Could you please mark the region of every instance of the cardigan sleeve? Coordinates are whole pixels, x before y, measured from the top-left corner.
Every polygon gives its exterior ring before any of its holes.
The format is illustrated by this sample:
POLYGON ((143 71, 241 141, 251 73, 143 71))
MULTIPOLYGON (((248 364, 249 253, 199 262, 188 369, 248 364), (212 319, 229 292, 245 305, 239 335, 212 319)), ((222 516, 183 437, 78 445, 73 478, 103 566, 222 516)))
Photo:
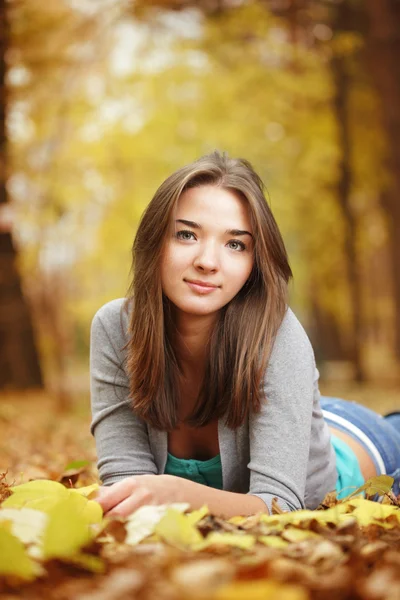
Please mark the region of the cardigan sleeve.
MULTIPOLYGON (((257 413, 251 412, 249 419, 250 459, 248 466, 250 473, 250 488, 248 493, 257 496, 263 500, 271 513, 272 498, 276 497, 279 505, 284 511, 305 508, 306 487, 308 475, 310 448, 320 453, 317 462, 328 466, 325 483, 320 472, 322 491, 327 484, 329 489, 334 489, 335 466, 332 460, 329 431, 322 418, 319 423, 320 431, 315 433, 319 438, 319 448, 311 443, 311 433, 313 429, 313 415, 315 405, 319 405, 318 378, 312 347, 304 330, 292 311, 288 308, 276 337, 262 386, 262 397, 261 410, 257 413)), ((319 484, 313 480, 313 485, 319 484)))
POLYGON ((129 382, 124 366, 125 354, 122 349, 126 341, 123 330, 124 328, 122 306, 123 298, 104 305, 93 318, 91 329, 90 362, 91 386, 91 402, 92 414, 91 431, 95 438, 98 460, 99 477, 106 486, 129 476, 143 474, 157 474, 157 468, 150 447, 146 423, 135 415, 130 406, 129 393, 129 382))

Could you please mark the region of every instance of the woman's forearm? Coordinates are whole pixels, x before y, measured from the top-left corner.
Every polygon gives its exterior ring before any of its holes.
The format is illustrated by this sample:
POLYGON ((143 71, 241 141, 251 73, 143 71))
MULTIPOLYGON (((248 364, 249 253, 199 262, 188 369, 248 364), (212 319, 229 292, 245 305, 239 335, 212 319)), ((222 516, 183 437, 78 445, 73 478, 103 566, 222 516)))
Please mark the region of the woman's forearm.
POLYGON ((225 519, 240 515, 247 516, 262 512, 268 514, 268 509, 266 505, 260 498, 252 495, 225 491, 209 487, 186 479, 164 475, 164 477, 172 477, 179 479, 178 486, 178 494, 179 502, 188 502, 193 510, 200 508, 204 505, 208 506, 210 513, 225 519))
POLYGON ((105 514, 112 516, 127 516, 143 505, 154 505, 178 503, 188 503, 193 511, 206 505, 211 513, 224 519, 228 519, 234 516, 249 516, 260 512, 268 514, 268 509, 265 503, 257 496, 220 490, 176 476, 167 474, 143 474, 126 478, 108 487, 101 487, 98 493, 96 499, 101 505, 105 514))

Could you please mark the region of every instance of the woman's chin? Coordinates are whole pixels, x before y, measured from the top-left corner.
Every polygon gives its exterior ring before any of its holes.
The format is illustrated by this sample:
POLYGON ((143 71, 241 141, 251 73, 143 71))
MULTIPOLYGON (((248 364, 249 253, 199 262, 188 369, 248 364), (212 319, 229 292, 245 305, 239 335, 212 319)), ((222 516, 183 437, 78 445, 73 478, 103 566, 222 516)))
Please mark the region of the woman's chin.
POLYGON ((214 306, 208 305, 199 306, 197 302, 196 304, 193 303, 180 303, 175 305, 177 310, 188 315, 196 317, 205 316, 210 316, 214 314, 218 313, 222 306, 214 306))

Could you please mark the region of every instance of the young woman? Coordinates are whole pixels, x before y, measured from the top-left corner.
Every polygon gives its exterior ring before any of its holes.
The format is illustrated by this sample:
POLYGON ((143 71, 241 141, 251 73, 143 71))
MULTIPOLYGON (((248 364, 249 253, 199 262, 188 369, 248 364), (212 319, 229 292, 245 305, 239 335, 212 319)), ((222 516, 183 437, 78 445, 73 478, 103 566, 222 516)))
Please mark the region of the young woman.
POLYGON ((96 440, 99 473, 104 485, 98 498, 107 514, 128 515, 142 505, 189 502, 194 509, 206 504, 212 512, 225 518, 271 511, 273 497, 284 511, 317 507, 328 491, 359 485, 377 473, 392 473, 400 480, 400 413, 385 419, 358 405, 337 399, 320 399, 314 354, 306 333, 287 304, 287 287, 291 272, 282 238, 264 195, 262 182, 247 161, 214 152, 174 172, 159 188, 143 215, 133 246, 133 281, 127 298, 108 303, 99 310, 92 323, 91 352, 92 431, 96 440))

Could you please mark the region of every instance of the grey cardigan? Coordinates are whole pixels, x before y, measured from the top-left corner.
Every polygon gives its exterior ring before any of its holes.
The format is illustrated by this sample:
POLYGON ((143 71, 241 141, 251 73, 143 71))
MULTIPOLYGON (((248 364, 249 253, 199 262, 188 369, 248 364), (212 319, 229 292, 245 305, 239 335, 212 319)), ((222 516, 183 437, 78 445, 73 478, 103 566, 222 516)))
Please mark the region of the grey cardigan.
MULTIPOLYGON (((259 413, 251 412, 245 423, 235 430, 229 429, 221 418, 218 423, 218 435, 222 467, 223 489, 231 492, 248 493, 262 499, 270 511, 272 499, 276 497, 280 506, 285 510, 317 507, 327 492, 334 490, 337 476, 334 450, 330 442, 330 432, 323 418, 319 401, 318 378, 312 347, 304 330, 292 311, 288 309, 277 334, 263 384, 266 399, 259 413)), ((96 441, 99 475, 105 486, 129 476, 144 474, 164 474, 167 457, 167 433, 156 430, 135 415, 128 398, 129 384, 124 365, 126 354, 122 349, 127 340, 128 315, 122 308, 123 298, 105 304, 94 316, 91 332, 91 392, 92 420, 91 429, 96 441)))

